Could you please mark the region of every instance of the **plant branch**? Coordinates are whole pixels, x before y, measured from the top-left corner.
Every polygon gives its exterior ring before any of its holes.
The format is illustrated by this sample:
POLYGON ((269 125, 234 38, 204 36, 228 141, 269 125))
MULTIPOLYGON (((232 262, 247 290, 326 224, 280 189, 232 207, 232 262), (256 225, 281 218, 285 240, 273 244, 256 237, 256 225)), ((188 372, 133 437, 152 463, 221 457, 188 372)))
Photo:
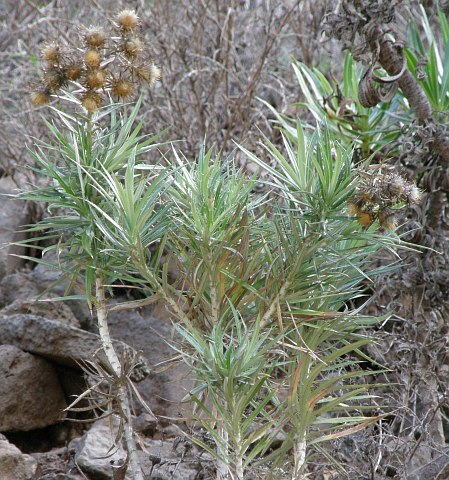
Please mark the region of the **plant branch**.
POLYGON ((131 419, 131 412, 128 394, 127 385, 128 380, 113 346, 107 322, 107 316, 105 294, 105 290, 102 275, 97 273, 95 277, 96 306, 98 327, 103 349, 112 372, 116 380, 117 386, 117 399, 119 404, 121 420, 124 422, 124 434, 126 449, 128 456, 129 466, 133 480, 144 480, 143 474, 139 462, 131 419))

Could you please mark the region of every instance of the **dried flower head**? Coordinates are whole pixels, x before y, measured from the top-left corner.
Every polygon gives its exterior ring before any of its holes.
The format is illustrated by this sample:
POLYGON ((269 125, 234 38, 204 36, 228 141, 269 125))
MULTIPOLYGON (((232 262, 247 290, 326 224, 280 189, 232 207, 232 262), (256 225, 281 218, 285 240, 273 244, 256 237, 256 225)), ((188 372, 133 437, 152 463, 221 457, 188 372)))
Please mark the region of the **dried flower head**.
POLYGON ((354 194, 348 203, 348 213, 353 216, 357 216, 359 223, 365 226, 370 225, 377 219, 380 226, 388 230, 394 230, 398 222, 398 209, 407 204, 411 204, 419 202, 421 198, 421 192, 413 182, 400 175, 397 170, 383 164, 375 164, 363 169, 359 170, 359 182, 354 194))
POLYGON ((114 96, 121 100, 125 100, 129 98, 132 94, 134 90, 134 86, 132 82, 128 80, 124 79, 120 79, 112 82, 111 89, 114 96))
POLYGON ((151 73, 151 82, 148 82, 152 85, 156 82, 161 80, 162 76, 162 72, 160 68, 154 64, 153 63, 150 67, 151 73))
POLYGON ((96 26, 90 26, 86 31, 84 37, 84 42, 86 46, 90 49, 99 49, 105 46, 106 39, 106 35, 103 28, 96 26))
POLYGON ((415 204, 419 203, 422 199, 423 194, 422 193, 416 186, 417 185, 409 185, 406 189, 405 191, 405 195, 407 202, 411 204, 415 204))
POLYGON ((43 79, 45 85, 51 92, 56 92, 67 83, 67 78, 65 70, 58 68, 51 68, 45 72, 43 79))
POLYGON ((74 94, 78 97, 86 110, 90 113, 100 106, 105 96, 109 93, 118 100, 128 100, 140 84, 145 83, 150 87, 161 78, 161 70, 154 64, 146 53, 146 48, 143 38, 139 37, 140 19, 136 12, 131 9, 123 9, 116 15, 114 23, 114 35, 110 36, 108 31, 99 26, 81 27, 77 48, 63 47, 60 43, 55 41, 47 44, 42 51, 42 56, 46 63, 43 69, 43 76, 39 86, 34 89, 31 98, 33 105, 40 106, 49 102, 51 94, 55 94, 62 88, 76 82, 74 94))
POLYGON ((124 9, 117 14, 117 21, 119 28, 125 31, 130 31, 138 27, 140 20, 138 16, 134 10, 128 9, 124 9))
POLYGON ((94 69, 96 70, 91 70, 87 72, 85 79, 85 82, 89 89, 96 89, 101 88, 105 86, 106 79, 106 75, 104 71, 100 69, 94 69))
POLYGON ((83 72, 82 64, 78 62, 73 62, 75 63, 69 64, 66 68, 66 75, 69 80, 75 81, 79 79, 82 76, 83 72))
POLYGON ((49 90, 45 88, 40 88, 40 89, 32 92, 31 95, 31 102, 33 106, 38 107, 46 105, 50 102, 51 99, 49 90))
POLYGON ((91 69, 100 67, 99 66, 101 61, 101 56, 99 52, 95 50, 92 49, 87 51, 84 55, 84 61, 87 67, 91 69))
POLYGON ((366 210, 360 210, 357 215, 357 221, 363 226, 368 227, 372 225, 374 223, 375 219, 373 212, 366 210))
POLYGON ((143 50, 143 45, 142 41, 138 38, 131 38, 127 40, 126 39, 123 45, 123 50, 126 56, 133 59, 137 57, 143 50))
POLYGON ((101 106, 101 97, 98 93, 90 91, 87 91, 82 98, 81 103, 84 108, 90 113, 91 113, 96 110, 101 106))
POLYGON ((394 230, 397 226, 397 218, 394 211, 388 208, 384 208, 379 211, 378 218, 380 226, 381 226, 388 230, 394 230))
POLYGON ((61 48, 56 42, 51 42, 44 47, 41 53, 43 58, 49 63, 47 64, 53 65, 58 64, 61 60, 62 57, 61 48))
POLYGON ((359 212, 359 208, 356 202, 351 201, 349 202, 348 203, 348 214, 351 216, 357 216, 359 212))

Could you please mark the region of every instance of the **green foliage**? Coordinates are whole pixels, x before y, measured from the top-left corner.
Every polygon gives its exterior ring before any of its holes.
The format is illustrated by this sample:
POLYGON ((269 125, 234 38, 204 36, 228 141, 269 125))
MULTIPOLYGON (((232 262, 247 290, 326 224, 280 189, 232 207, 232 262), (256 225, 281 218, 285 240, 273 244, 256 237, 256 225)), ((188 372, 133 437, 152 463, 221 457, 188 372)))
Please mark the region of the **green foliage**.
POLYGON ((50 215, 38 223, 27 228, 26 232, 43 232, 41 236, 31 238, 21 243, 40 241, 43 258, 35 261, 48 264, 44 255, 53 251, 58 262, 52 265, 71 279, 67 292, 80 276, 84 277, 85 297, 90 304, 95 271, 108 273, 110 279, 124 274, 125 260, 116 254, 113 235, 110 230, 115 227, 114 235, 125 234, 121 222, 127 222, 126 237, 120 241, 134 242, 140 232, 148 232, 138 238, 147 246, 162 236, 161 231, 153 227, 162 213, 155 214, 154 209, 163 186, 161 179, 154 181, 148 190, 148 179, 135 173, 135 158, 159 146, 156 142, 161 134, 149 138, 139 135, 142 124, 134 125, 140 104, 140 100, 132 109, 129 115, 117 115, 119 105, 112 105, 87 118, 79 118, 55 109, 65 130, 60 129, 54 124, 45 122, 53 138, 50 143, 37 142, 35 151, 30 152, 37 166, 34 171, 48 179, 46 186, 19 194, 19 198, 36 201, 45 202, 50 215), (108 116, 111 123, 103 125, 101 121, 108 116))
POLYGON ((342 139, 334 125, 308 136, 299 123, 294 127, 279 116, 283 145, 277 146, 264 138, 265 160, 240 147, 248 158, 270 173, 270 194, 261 198, 253 194, 255 179, 249 179, 229 161, 224 161, 202 148, 196 161, 189 161, 175 152, 171 167, 136 166, 137 157, 157 147, 157 136, 147 139, 134 124, 139 104, 126 116, 119 116, 115 105, 102 112, 111 122, 103 127, 98 118, 77 119, 59 111, 67 133, 48 123, 55 143, 41 145, 34 155, 39 172, 51 181, 49 185, 20 197, 47 202, 52 215, 27 230, 44 232, 40 239, 59 243, 41 248, 58 252, 58 267, 75 280, 82 274, 88 302, 95 282, 117 278, 141 287, 156 299, 164 299, 176 321, 175 328, 182 340, 173 346, 193 371, 199 383, 189 396, 196 406, 196 416, 207 432, 208 439, 192 438, 216 457, 219 475, 242 479, 265 464, 291 469, 293 476, 301 475, 311 446, 355 431, 378 419, 370 404, 373 386, 363 379, 373 372, 364 372, 360 362, 368 357, 359 350, 371 340, 360 332, 378 321, 350 309, 351 302, 362 293, 370 260, 382 248, 395 248, 402 244, 394 234, 379 236, 372 229, 365 230, 345 210, 357 184, 352 157, 353 145, 342 139), (275 438, 282 444, 270 454, 275 438), (171 268, 177 272, 174 279, 169 274, 171 268), (293 448, 293 461, 288 452, 293 448))
MULTIPOLYGON (((354 144, 361 149, 364 158, 390 144, 399 137, 400 131, 397 124, 399 112, 405 108, 402 96, 397 93, 390 103, 384 103, 374 108, 364 108, 359 100, 359 84, 363 74, 363 70, 357 66, 350 52, 347 52, 345 58, 342 83, 335 81, 331 82, 316 68, 311 69, 299 61, 294 61, 293 66, 300 89, 306 100, 296 105, 304 106, 311 112, 318 124, 325 125, 347 145, 354 144)), ((283 118, 284 127, 287 119, 283 118)))
POLYGON ((445 15, 441 10, 439 13, 440 29, 442 34, 442 44, 435 37, 424 8, 421 5, 421 13, 420 20, 427 44, 427 48, 423 42, 418 25, 413 19, 409 24, 408 29, 408 48, 405 49, 405 53, 408 67, 415 76, 426 95, 432 107, 436 114, 445 114, 440 119, 442 122, 447 121, 447 113, 449 109, 449 25, 445 15))
MULTIPOLYGON (((178 304, 183 298, 184 310, 172 310, 180 323, 176 328, 185 342, 176 348, 198 378, 199 386, 191 394, 201 413, 199 417, 216 446, 214 451, 202 440, 195 440, 215 453, 217 461, 239 478, 257 457, 256 465, 276 459, 285 463, 285 455, 294 444, 316 444, 362 427, 376 419, 361 413, 371 398, 369 385, 362 380, 366 374, 359 367, 360 348, 371 340, 357 332, 376 322, 348 309, 348 302, 360 294, 360 285, 368 278, 366 272, 369 260, 380 248, 397 246, 399 242, 395 236, 381 236, 364 229, 346 213, 346 203, 352 194, 355 184, 351 154, 327 129, 308 138, 299 124, 293 135, 290 129, 282 131, 285 154, 266 138, 265 145, 268 160, 264 161, 242 147, 242 151, 271 174, 270 185, 278 201, 254 200, 251 191, 254 181, 247 180, 231 164, 212 157, 211 151, 201 151, 197 161, 190 163, 176 155, 177 165, 167 199, 175 223, 167 242, 177 263, 178 281, 165 294, 178 304), (271 455, 265 456, 275 434, 281 427, 288 432, 282 447, 271 455), (351 382, 346 391, 341 382, 351 382), (248 417, 253 425, 249 430, 248 417)), ((303 468, 298 457, 295 468, 303 468)))

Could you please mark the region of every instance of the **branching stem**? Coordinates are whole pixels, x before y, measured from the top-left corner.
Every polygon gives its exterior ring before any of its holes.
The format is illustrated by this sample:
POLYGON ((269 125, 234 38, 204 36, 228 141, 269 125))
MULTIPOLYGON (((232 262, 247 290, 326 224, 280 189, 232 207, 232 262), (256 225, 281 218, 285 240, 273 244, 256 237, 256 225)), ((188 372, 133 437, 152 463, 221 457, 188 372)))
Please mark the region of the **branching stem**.
POLYGON ((101 274, 96 274, 95 283, 97 320, 99 332, 103 349, 112 372, 117 382, 117 398, 119 405, 121 418, 124 423, 124 431, 125 445, 128 455, 130 472, 133 480, 144 480, 137 453, 131 420, 131 412, 127 386, 127 378, 123 371, 121 364, 112 342, 107 322, 107 316, 104 284, 103 279, 101 274))

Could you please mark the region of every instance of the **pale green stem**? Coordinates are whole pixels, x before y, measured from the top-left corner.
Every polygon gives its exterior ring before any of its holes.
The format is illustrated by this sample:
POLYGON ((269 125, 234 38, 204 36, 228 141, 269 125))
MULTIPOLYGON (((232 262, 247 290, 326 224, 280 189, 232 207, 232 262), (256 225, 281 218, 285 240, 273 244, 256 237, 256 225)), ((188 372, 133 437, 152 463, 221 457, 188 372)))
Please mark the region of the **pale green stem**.
POLYGON ((97 274, 95 279, 96 291, 96 306, 98 327, 103 349, 110 367, 118 383, 117 390, 117 398, 120 408, 120 412, 124 426, 124 432, 125 446, 128 454, 129 464, 129 469, 131 474, 132 480, 144 480, 138 457, 131 420, 131 412, 126 381, 126 377, 122 376, 122 366, 113 345, 110 335, 107 320, 105 293, 102 276, 97 274))
POLYGON ((304 478, 302 474, 303 468, 306 458, 306 448, 307 446, 306 441, 302 440, 303 441, 297 441, 294 445, 294 469, 292 477, 292 480, 301 480, 304 478))
POLYGON ((223 424, 218 427, 218 432, 220 437, 222 441, 217 443, 217 451, 219 458, 217 461, 217 480, 229 480, 229 458, 228 441, 229 439, 227 430, 224 424, 223 424))
POLYGON ((241 435, 240 431, 239 431, 236 436, 236 448, 238 449, 238 453, 236 457, 236 467, 235 465, 236 472, 236 476, 238 480, 244 480, 243 456, 241 454, 241 435))

